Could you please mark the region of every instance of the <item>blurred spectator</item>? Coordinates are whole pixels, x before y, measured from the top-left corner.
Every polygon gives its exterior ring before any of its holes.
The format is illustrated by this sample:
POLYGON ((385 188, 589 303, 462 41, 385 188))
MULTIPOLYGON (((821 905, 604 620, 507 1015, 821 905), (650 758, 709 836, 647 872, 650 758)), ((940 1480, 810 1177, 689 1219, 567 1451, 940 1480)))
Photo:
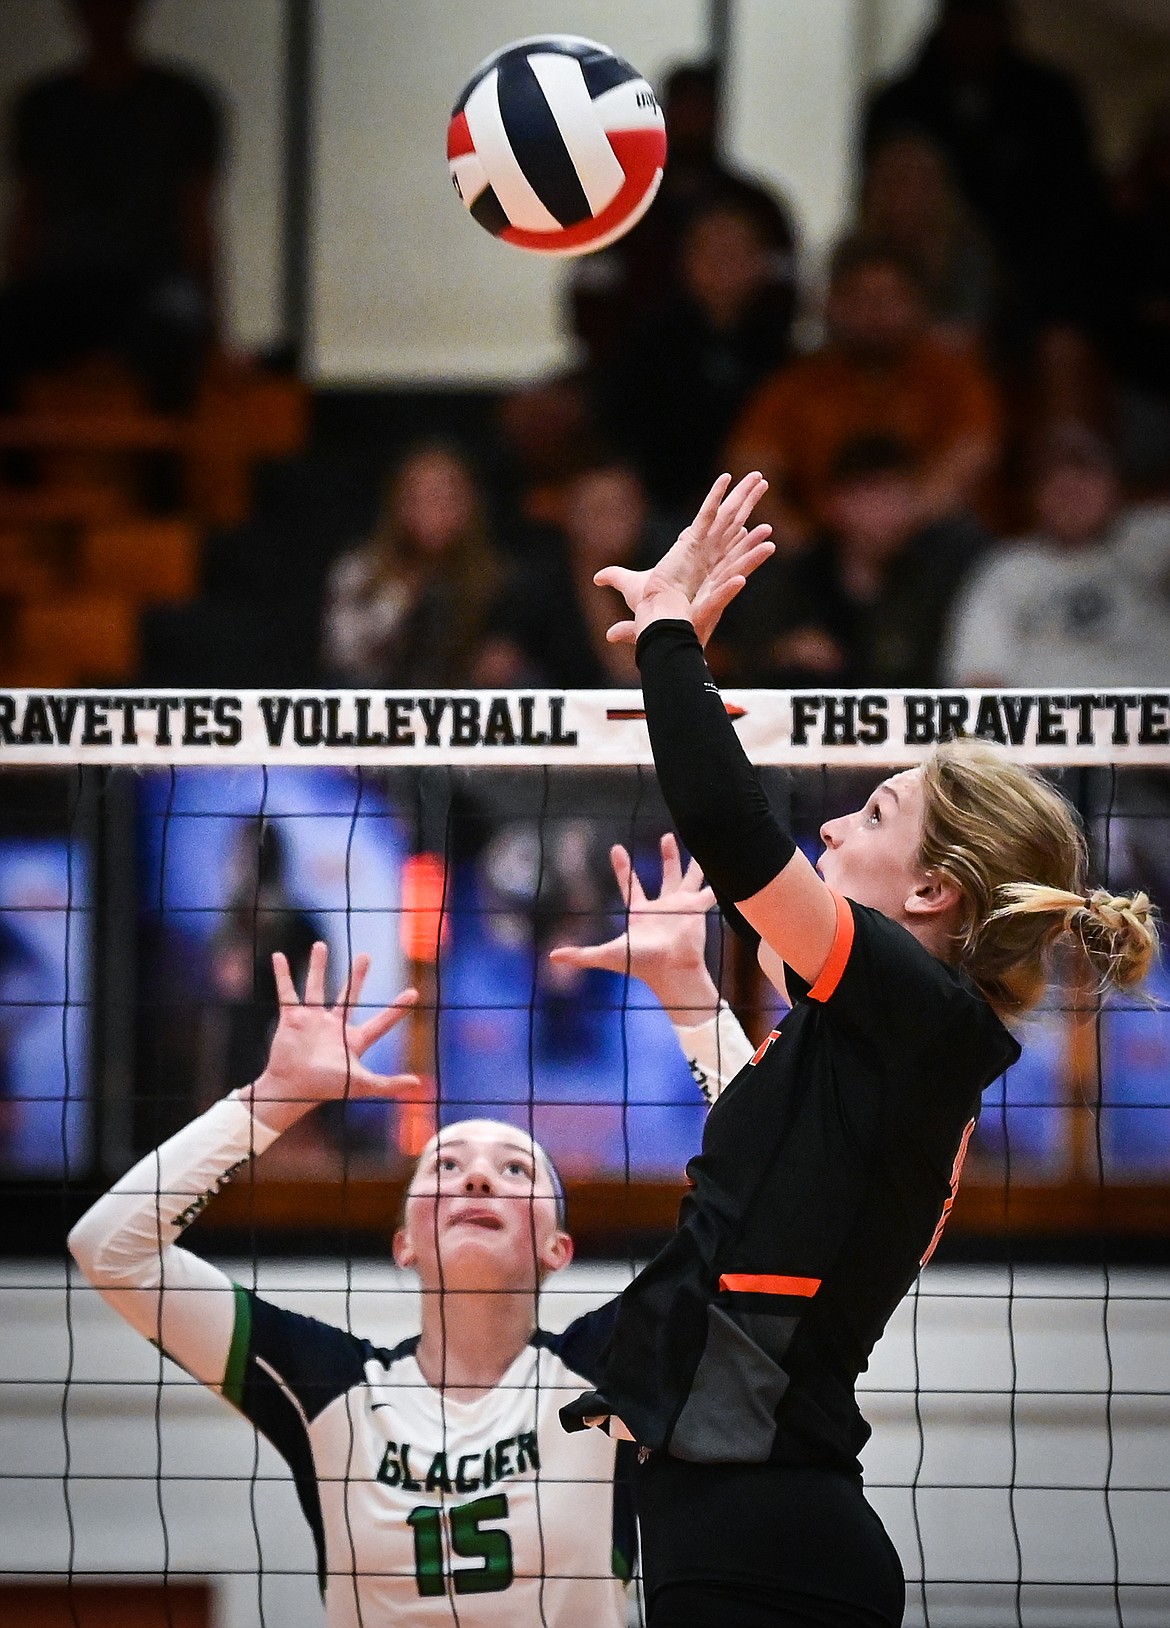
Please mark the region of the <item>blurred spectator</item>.
POLYGON ((574 328, 595 363, 610 356, 632 321, 676 291, 680 246, 691 219, 700 208, 714 201, 736 205, 755 219, 767 256, 767 293, 779 327, 790 328, 796 304, 795 234, 786 206, 766 187, 729 167, 719 150, 720 85, 717 71, 713 65, 696 63, 680 65, 667 77, 661 94, 668 139, 668 157, 660 189, 646 217, 619 244, 572 262, 571 300, 574 328))
POLYGON ((1080 92, 1062 72, 1025 54, 1016 43, 1011 0, 941 0, 938 20, 910 71, 873 96, 866 119, 866 148, 872 151, 883 132, 917 128, 933 137, 950 159, 958 182, 990 234, 1033 325, 1091 323, 1096 314, 1103 245, 1103 196, 1087 115, 1080 92))
POLYGON ((222 118, 213 92, 200 82, 140 56, 135 37, 142 0, 71 0, 70 9, 84 38, 84 57, 77 67, 33 83, 19 96, 8 140, 16 191, 6 242, 7 286, 0 300, 0 406, 12 407, 21 379, 31 370, 57 366, 94 351, 112 351, 130 363, 161 410, 188 406, 198 382, 199 364, 214 331, 213 188, 222 153, 222 118))
POLYGON ((1030 536, 989 553, 957 603, 944 664, 947 681, 966 686, 1165 686, 1170 680, 1170 506, 1125 507, 1112 455, 1102 440, 1076 425, 1052 433, 1041 451, 1033 490, 1034 530, 1030 536))
POLYGON ((843 449, 832 471, 825 506, 828 525, 809 549, 793 558, 774 557, 758 573, 724 620, 734 648, 718 647, 719 670, 722 678, 784 687, 861 686, 897 687, 927 685, 936 681, 940 643, 954 593, 986 540, 977 526, 963 519, 920 526, 914 460, 905 444, 885 436, 856 439, 843 449))
POLYGON ((826 309, 827 341, 822 348, 784 368, 760 389, 733 430, 727 456, 734 471, 758 467, 772 483, 768 515, 781 545, 797 546, 826 515, 825 504, 830 473, 846 444, 864 435, 891 435, 905 442, 916 462, 915 522, 918 527, 958 512, 975 502, 998 457, 999 413, 995 388, 976 356, 947 346, 931 335, 925 301, 914 270, 893 249, 851 238, 834 255, 826 309))
POLYGON ((577 476, 600 457, 600 444, 589 395, 581 376, 565 374, 528 383, 506 394, 500 402, 497 423, 505 472, 504 483, 514 487, 514 509, 522 534, 526 524, 560 526, 563 522, 566 496, 577 476))
POLYGON ((371 540, 337 560, 327 583, 323 630, 323 662, 328 671, 340 681, 356 685, 441 687, 465 683, 498 585, 498 569, 489 539, 481 494, 467 458, 453 446, 437 442, 417 445, 406 453, 387 484, 378 526, 371 540))
POLYGON ((756 213, 735 202, 702 204, 686 227, 681 244, 679 292, 631 330, 614 355, 602 387, 602 416, 613 440, 639 464, 653 501, 665 510, 692 513, 709 488, 725 438, 751 393, 788 354, 789 319, 772 298, 767 248, 756 213))
POLYGON ((566 497, 564 533, 548 532, 541 552, 528 559, 499 600, 492 617, 490 633, 476 666, 476 683, 492 688, 521 684, 544 684, 558 689, 638 685, 632 646, 607 644, 605 635, 608 627, 625 616, 619 595, 593 586, 593 575, 609 563, 644 567, 656 561, 674 538, 652 519, 644 487, 636 471, 618 460, 587 469, 574 480, 566 497))
POLYGON ((860 235, 890 245, 916 270, 937 335, 962 343, 978 343, 991 337, 995 330, 1002 297, 995 254, 954 185, 946 158, 935 140, 910 130, 882 137, 869 155, 863 183, 859 224, 860 235))
POLYGON ((1121 381, 1122 432, 1127 470, 1137 480, 1170 483, 1170 106, 1167 102, 1149 121, 1134 157, 1121 178, 1117 198, 1116 277, 1112 307, 1113 359, 1121 381))

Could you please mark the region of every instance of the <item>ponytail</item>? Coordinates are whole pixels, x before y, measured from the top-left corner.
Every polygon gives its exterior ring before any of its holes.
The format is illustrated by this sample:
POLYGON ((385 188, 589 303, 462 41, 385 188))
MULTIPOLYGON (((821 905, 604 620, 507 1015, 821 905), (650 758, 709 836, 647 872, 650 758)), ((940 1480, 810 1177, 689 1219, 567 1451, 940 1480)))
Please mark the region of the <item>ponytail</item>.
POLYGON ((1087 891, 1087 848, 1078 817, 1063 796, 1037 773, 981 744, 963 742, 939 747, 923 767, 924 817, 919 859, 923 868, 949 877, 958 886, 963 907, 953 946, 953 960, 967 972, 996 1010, 1006 1016, 1019 1015, 1039 1003, 1048 981, 1050 955, 1067 938, 1083 955, 1102 987, 1129 988, 1140 983, 1152 967, 1158 944, 1156 913, 1145 893, 1117 897, 1106 890, 1087 891))
POLYGON ((1058 933, 1071 936, 1095 973, 1101 988, 1129 989, 1143 982, 1152 967, 1158 944, 1155 909, 1145 892, 1116 896, 1101 888, 1084 895, 1038 884, 1016 883, 1000 887, 999 896, 1003 901, 990 919, 1002 919, 1018 914, 1056 917, 1058 933))

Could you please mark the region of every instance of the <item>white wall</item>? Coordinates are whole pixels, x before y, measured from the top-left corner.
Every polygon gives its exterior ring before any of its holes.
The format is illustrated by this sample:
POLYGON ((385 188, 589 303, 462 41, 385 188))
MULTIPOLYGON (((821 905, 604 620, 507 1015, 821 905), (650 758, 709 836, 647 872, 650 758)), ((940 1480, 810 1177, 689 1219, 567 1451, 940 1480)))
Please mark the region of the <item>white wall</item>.
POLYGON ((317 226, 313 267, 312 369, 321 382, 384 384, 436 380, 471 383, 533 376, 564 361, 567 353, 560 308, 563 267, 495 241, 472 221, 453 194, 444 151, 450 108, 477 62, 511 39, 541 32, 570 32, 600 39, 653 79, 676 60, 707 49, 705 0, 492 0, 490 5, 439 3, 432 0, 320 0, 314 193, 317 226))
MULTIPOLYGON (((321 384, 481 383, 530 377, 564 362, 568 353, 562 311, 563 266, 499 244, 470 221, 452 194, 444 161, 448 111, 464 79, 481 58, 510 38, 560 29, 599 37, 656 79, 677 60, 706 54, 709 0, 497 0, 474 6, 447 0, 318 0, 309 370, 321 384)), ((850 198, 854 110, 868 67, 886 72, 906 57, 934 0, 735 0, 727 143, 736 161, 774 181, 790 197, 814 257, 836 234, 850 198)), ((222 205, 226 313, 231 338, 248 349, 270 345, 280 337, 282 186, 282 0, 155 0, 147 26, 150 46, 215 78, 232 110, 231 160, 222 205)), ((71 55, 64 0, 0 0, 0 105, 20 82, 71 55)))
MULTIPOLYGON (((1113 1271, 1106 1344, 1101 1272, 932 1268, 894 1319, 862 1384, 862 1406, 875 1431, 865 1457, 870 1496, 890 1528, 910 1578, 921 1576, 911 1486, 918 1481, 918 1513, 928 1579, 931 1628, 1118 1628, 1104 1486, 1110 1476, 1125 1628, 1162 1628, 1170 1618, 1170 1274, 1113 1271), (1023 1616, 1016 1615, 1013 1513, 1022 1549, 1023 1616), (1111 1471, 1106 1394, 1111 1361, 1113 1380, 1111 1471)), ((61 1274, 49 1263, 5 1264, 0 1295, 0 1569, 60 1575, 67 1566, 69 1539, 64 1487, 63 1380, 72 1372, 67 1404, 75 1568, 101 1574, 162 1572, 164 1538, 161 1502, 172 1569, 218 1578, 218 1628, 258 1628, 265 1621, 320 1626, 310 1539, 282 1462, 233 1412, 160 1359, 88 1290, 75 1288, 68 1303, 75 1352, 71 1371, 61 1274), (159 1368, 166 1368, 158 1433, 153 1419, 159 1368)), ((362 1263, 350 1279, 353 1327, 389 1345, 418 1325, 410 1283, 400 1275, 362 1263)), ((345 1323, 345 1273, 337 1262, 306 1262, 263 1269, 260 1288, 282 1303, 345 1323)), ((554 1329, 623 1286, 623 1267, 572 1267, 545 1297, 544 1320, 554 1329)), ((907 1623, 923 1622, 921 1590, 911 1585, 907 1623)), ((232 1274, 250 1283, 252 1268, 239 1264, 232 1274)))
POLYGON ((816 254, 838 234, 849 205, 852 180, 856 108, 862 77, 863 16, 856 0, 735 0, 727 93, 727 146, 741 166, 777 184, 794 206, 803 241, 816 254))
MULTIPOLYGON (((228 336, 242 347, 253 349, 271 345, 281 337, 281 284, 283 64, 282 0, 155 0, 147 20, 146 39, 151 51, 202 72, 215 82, 228 107, 230 138, 229 168, 220 204, 225 271, 223 297, 228 336)), ((64 0, 0 0, 0 106, 6 113, 13 90, 30 77, 67 62, 76 53, 64 0)))

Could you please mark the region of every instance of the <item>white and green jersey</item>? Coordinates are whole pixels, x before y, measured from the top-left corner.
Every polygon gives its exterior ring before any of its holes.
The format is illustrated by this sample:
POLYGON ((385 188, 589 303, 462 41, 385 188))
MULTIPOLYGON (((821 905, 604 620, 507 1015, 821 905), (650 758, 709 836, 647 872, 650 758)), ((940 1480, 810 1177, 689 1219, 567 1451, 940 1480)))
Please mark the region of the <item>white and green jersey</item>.
POLYGON ((598 1347, 597 1317, 585 1318, 558 1337, 537 1333, 489 1394, 469 1402, 450 1401, 426 1383, 415 1359, 417 1337, 389 1352, 309 1318, 294 1316, 237 1287, 236 1354, 223 1390, 288 1459, 316 1545, 330 1624, 479 1624, 618 1625, 626 1622, 623 1582, 632 1568, 634 1527, 627 1475, 616 1475, 618 1445, 601 1435, 588 1453, 561 1426, 557 1410, 579 1394, 590 1357, 569 1354, 598 1347))
POLYGON ((130 1171, 78 1222, 69 1243, 84 1273, 116 1310, 169 1356, 240 1409, 280 1452, 290 1467, 313 1538, 329 1628, 379 1628, 399 1622, 467 1627, 528 1624, 557 1628, 618 1628, 626 1622, 624 1583, 632 1568, 635 1536, 626 1445, 595 1431, 570 1436, 559 1423, 558 1410, 588 1386, 612 1319, 609 1307, 583 1317, 559 1335, 537 1332, 492 1391, 472 1401, 451 1401, 426 1383, 414 1358, 417 1338, 389 1351, 338 1328, 272 1304, 176 1244, 183 1229, 236 1171, 275 1138, 241 1103, 228 1099, 212 1108, 130 1171))
MULTIPOLYGON (((273 1305, 178 1245, 183 1231, 228 1180, 277 1138, 241 1102, 221 1101, 133 1168, 76 1224, 69 1245, 85 1276, 122 1317, 196 1378, 235 1404, 288 1462, 313 1539, 330 1628, 384 1628, 395 1622, 456 1628, 619 1628, 627 1622, 623 1584, 633 1568, 635 1531, 630 1484, 632 1447, 595 1430, 568 1434, 557 1412, 596 1382, 618 1302, 587 1315, 556 1336, 538 1330, 491 1392, 470 1402, 452 1401, 426 1383, 415 1359, 416 1338, 390 1351, 339 1328, 273 1305)), ((678 1033, 696 1080, 710 1102, 752 1052, 730 1012, 716 1020, 678 1033)))

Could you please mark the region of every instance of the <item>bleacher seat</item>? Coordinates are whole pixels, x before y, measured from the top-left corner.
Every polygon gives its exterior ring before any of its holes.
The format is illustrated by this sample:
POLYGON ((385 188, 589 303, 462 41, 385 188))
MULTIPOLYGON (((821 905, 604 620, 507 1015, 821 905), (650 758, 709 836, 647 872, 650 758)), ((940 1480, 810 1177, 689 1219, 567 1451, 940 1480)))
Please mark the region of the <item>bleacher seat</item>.
POLYGON ((81 543, 81 580, 87 588, 122 594, 140 604, 179 602, 194 596, 198 588, 199 549, 197 529, 191 522, 179 519, 128 519, 86 528, 81 543))
POLYGON ((62 687, 98 683, 125 683, 133 677, 137 666, 139 645, 137 607, 123 595, 97 591, 76 590, 45 600, 30 600, 19 606, 13 619, 13 649, 6 680, 12 685, 28 687, 62 687))

